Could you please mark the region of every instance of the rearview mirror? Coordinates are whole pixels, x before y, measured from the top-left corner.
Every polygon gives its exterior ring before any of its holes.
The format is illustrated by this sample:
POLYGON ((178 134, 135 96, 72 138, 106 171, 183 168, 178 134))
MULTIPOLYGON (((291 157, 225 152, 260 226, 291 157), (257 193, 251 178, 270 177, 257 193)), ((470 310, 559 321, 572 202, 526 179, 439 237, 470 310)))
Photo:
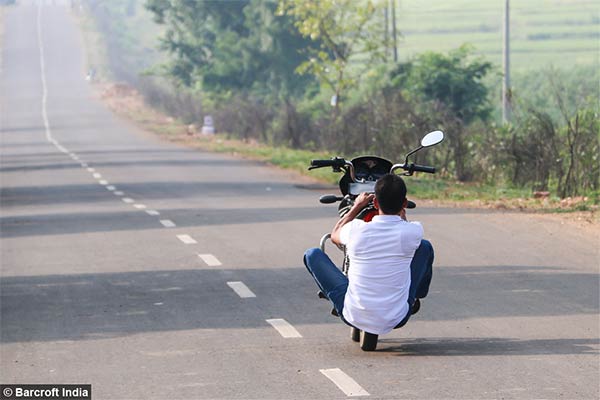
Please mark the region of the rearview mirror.
POLYGON ((444 137, 444 133, 442 131, 436 130, 438 131, 433 131, 424 136, 421 141, 421 146, 424 147, 428 147, 436 145, 443 141, 444 137))

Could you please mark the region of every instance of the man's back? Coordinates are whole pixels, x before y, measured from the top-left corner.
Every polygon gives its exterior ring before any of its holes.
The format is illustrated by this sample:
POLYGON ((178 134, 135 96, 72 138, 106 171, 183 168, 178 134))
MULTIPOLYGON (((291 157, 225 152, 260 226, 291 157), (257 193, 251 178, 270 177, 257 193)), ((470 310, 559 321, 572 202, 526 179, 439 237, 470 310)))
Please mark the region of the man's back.
POLYGON ((369 224, 357 219, 342 227, 340 238, 342 243, 346 245, 350 259, 349 284, 345 297, 343 315, 346 321, 360 329, 375 334, 384 334, 389 332, 405 317, 409 310, 408 297, 410 282, 410 262, 423 237, 423 230, 421 224, 406 222, 396 215, 378 215, 369 224))

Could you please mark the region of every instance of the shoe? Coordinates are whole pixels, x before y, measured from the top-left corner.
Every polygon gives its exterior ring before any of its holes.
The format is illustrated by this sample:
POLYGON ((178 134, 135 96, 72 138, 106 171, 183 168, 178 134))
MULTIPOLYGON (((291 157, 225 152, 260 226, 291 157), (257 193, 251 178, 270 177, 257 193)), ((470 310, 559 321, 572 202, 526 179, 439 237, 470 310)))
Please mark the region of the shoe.
POLYGON ((411 316, 419 312, 421 306, 420 299, 417 298, 412 306, 411 311, 411 316))
POLYGON ((336 307, 332 308, 331 313, 331 315, 338 317, 339 317, 339 315, 336 309, 334 308, 336 307))

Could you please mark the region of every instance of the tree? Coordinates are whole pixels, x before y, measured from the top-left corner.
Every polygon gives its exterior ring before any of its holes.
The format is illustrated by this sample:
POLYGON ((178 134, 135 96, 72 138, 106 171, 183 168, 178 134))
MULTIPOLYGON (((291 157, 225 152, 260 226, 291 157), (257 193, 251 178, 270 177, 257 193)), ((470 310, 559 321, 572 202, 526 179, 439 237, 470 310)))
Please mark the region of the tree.
POLYGON ((476 120, 487 121, 490 117, 492 111, 488 98, 488 89, 482 80, 492 68, 492 64, 481 59, 475 59, 471 57, 472 49, 467 46, 463 46, 446 54, 429 52, 420 55, 414 61, 404 64, 400 64, 391 74, 394 85, 399 88, 410 98, 414 98, 424 101, 425 106, 423 112, 431 115, 431 119, 444 121, 453 128, 449 133, 449 140, 453 153, 453 157, 456 176, 460 181, 470 180, 473 176, 468 167, 469 144, 466 137, 466 127, 476 120))
POLYGON ((482 59, 472 58, 472 48, 465 45, 446 54, 430 52, 424 53, 408 64, 400 65, 392 74, 392 78, 396 81, 396 85, 416 96, 428 100, 441 102, 449 108, 457 118, 467 124, 478 118, 484 121, 490 117, 491 107, 488 98, 488 89, 482 80, 492 68, 492 64, 482 59))
POLYGON ((254 67, 258 72, 259 77, 254 87, 267 92, 266 96, 274 92, 280 92, 282 99, 291 96, 301 96, 314 81, 313 77, 306 75, 302 76, 296 73, 296 69, 304 60, 303 52, 307 49, 313 48, 316 44, 308 38, 303 37, 294 27, 292 18, 286 15, 278 16, 276 12, 277 8, 277 0, 265 1, 256 0, 251 2, 245 9, 245 22, 249 30, 246 46, 246 52, 250 54, 255 63, 254 67))
POLYGON ((167 66, 167 72, 178 81, 187 86, 193 86, 200 84, 204 87, 218 87, 224 83, 228 86, 238 86, 244 78, 243 74, 234 73, 233 69, 223 64, 222 60, 232 57, 239 48, 239 38, 248 34, 243 24, 243 8, 248 4, 249 0, 234 0, 222 3, 190 0, 175 1, 149 0, 146 4, 147 8, 154 13, 155 22, 167 25, 167 30, 161 41, 161 48, 175 56, 173 62, 167 66))
POLYGON ((321 0, 317 1, 299 0, 280 0, 278 14, 292 16, 295 20, 295 25, 300 33, 305 37, 318 42, 318 48, 308 49, 307 54, 308 59, 298 67, 297 71, 302 74, 308 73, 317 77, 322 84, 330 88, 336 97, 335 107, 337 111, 340 97, 350 89, 356 86, 361 75, 364 71, 364 66, 368 67, 373 61, 383 61, 385 57, 385 44, 382 40, 384 28, 379 20, 375 18, 377 9, 381 7, 386 2, 376 5, 373 1, 339 0, 321 0))
POLYGON ((301 61, 299 51, 310 43, 294 30, 290 17, 275 18, 276 1, 246 0, 210 1, 180 0, 178 1, 148 0, 146 7, 154 13, 155 21, 167 26, 166 34, 162 39, 162 48, 173 55, 173 60, 167 67, 167 73, 185 86, 198 88, 204 91, 220 93, 243 92, 267 86, 270 90, 292 92, 300 90, 309 79, 299 77, 293 72, 301 61))

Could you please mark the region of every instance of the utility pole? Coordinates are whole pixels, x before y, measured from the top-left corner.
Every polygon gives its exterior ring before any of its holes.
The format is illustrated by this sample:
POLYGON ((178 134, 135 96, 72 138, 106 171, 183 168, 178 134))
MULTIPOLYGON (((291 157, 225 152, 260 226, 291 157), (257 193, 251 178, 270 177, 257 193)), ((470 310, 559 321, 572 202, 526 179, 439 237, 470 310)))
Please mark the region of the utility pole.
POLYGON ((502 97, 502 116, 504 124, 509 123, 511 118, 511 98, 510 75, 510 15, 509 0, 505 0, 503 31, 503 74, 502 97))
POLYGON ((398 62, 397 41, 396 19, 396 0, 391 0, 392 25, 392 29, 393 51, 393 59, 396 64, 398 62))
POLYGON ((388 61, 389 49, 389 16, 388 18, 389 12, 389 4, 386 3, 384 10, 384 35, 385 55, 385 59, 386 63, 388 61))

